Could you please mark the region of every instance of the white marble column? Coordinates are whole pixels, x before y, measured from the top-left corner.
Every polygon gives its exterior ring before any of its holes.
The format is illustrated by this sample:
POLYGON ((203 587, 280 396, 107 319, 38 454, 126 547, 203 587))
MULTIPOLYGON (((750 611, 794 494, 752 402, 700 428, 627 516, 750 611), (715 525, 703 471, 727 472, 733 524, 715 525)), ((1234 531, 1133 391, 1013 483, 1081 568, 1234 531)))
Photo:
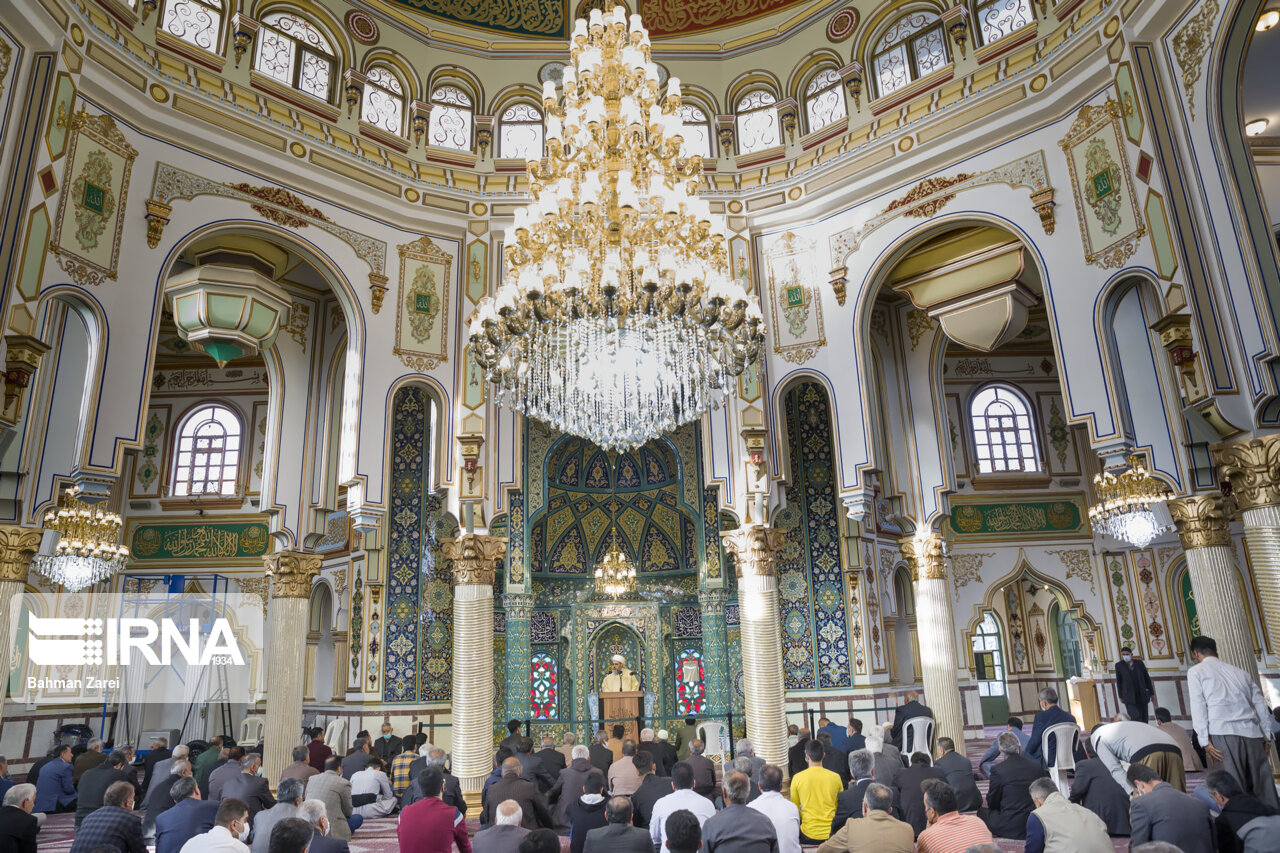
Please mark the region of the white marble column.
MULTIPOLYGON (((25 528, 12 525, 0 525, 0 643, 9 644, 12 627, 10 619, 15 603, 22 595, 28 578, 30 563, 39 548, 43 533, 40 529, 25 528)), ((0 722, 3 721, 5 699, 7 691, 8 669, 6 664, 0 688, 0 722)), ((3 658, 8 661, 8 654, 3 658)))
POLYGON ((725 533, 723 537, 726 548, 735 555, 738 585, 743 683, 747 734, 753 743, 756 755, 787 772, 787 741, 776 557, 784 538, 782 531, 759 525, 753 525, 725 533))
POLYGON ((1179 498, 1168 502, 1186 557, 1201 633, 1216 640, 1221 659, 1257 677, 1258 665, 1250 640, 1249 616, 1240 593, 1235 556, 1232 546, 1224 499, 1218 494, 1212 493, 1179 498))
POLYGON ((1280 433, 1217 445, 1211 449, 1218 464, 1220 477, 1229 482, 1234 500, 1241 513, 1252 566, 1261 601, 1264 625, 1273 652, 1280 655, 1280 433))
POLYGON ((321 557, 316 554, 292 551, 281 551, 263 558, 270 589, 268 655, 266 674, 268 684, 264 736, 263 775, 274 784, 279 781, 281 771, 292 761, 292 749, 301 742, 308 607, 312 582, 320 569, 321 557))
POLYGON ((965 753, 964 719, 958 676, 958 659, 955 647, 955 625, 951 584, 947 574, 941 538, 932 534, 927 537, 908 537, 899 541, 899 548, 911 571, 914 583, 918 638, 924 691, 923 702, 933 710, 935 721, 935 737, 949 737, 955 742, 957 753, 965 753))
POLYGON ((442 542, 445 557, 452 562, 454 589, 453 621, 452 772, 459 780, 463 793, 478 794, 492 767, 494 699, 494 584, 496 571, 506 553, 506 538, 475 534, 465 534, 442 542))

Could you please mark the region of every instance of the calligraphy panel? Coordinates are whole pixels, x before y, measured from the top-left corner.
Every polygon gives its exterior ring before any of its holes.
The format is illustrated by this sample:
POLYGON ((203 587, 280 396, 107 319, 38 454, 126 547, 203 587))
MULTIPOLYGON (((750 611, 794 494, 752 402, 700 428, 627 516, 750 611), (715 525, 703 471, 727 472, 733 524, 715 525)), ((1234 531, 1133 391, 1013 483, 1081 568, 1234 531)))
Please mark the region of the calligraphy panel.
POLYGON ((1029 538, 1087 538, 1091 536, 1087 521, 1087 511, 1083 496, 1078 494, 1056 496, 1052 499, 997 503, 952 497, 949 524, 956 538, 994 540, 1029 538))
POLYGON ((241 565, 266 555, 270 546, 269 529, 264 517, 255 517, 250 520, 219 521, 215 523, 195 522, 181 522, 151 523, 131 521, 126 536, 133 562, 163 562, 188 564, 193 560, 198 560, 202 566, 224 566, 241 565))

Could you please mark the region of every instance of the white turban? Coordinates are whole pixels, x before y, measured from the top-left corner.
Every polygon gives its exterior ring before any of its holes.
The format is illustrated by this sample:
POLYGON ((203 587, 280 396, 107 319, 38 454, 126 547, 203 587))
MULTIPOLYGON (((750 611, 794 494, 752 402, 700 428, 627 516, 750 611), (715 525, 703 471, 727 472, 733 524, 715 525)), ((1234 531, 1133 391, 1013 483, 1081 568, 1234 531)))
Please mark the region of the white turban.
POLYGON ((612 656, 611 661, 615 663, 625 663, 625 658, 621 655, 616 655, 616 654, 612 656))

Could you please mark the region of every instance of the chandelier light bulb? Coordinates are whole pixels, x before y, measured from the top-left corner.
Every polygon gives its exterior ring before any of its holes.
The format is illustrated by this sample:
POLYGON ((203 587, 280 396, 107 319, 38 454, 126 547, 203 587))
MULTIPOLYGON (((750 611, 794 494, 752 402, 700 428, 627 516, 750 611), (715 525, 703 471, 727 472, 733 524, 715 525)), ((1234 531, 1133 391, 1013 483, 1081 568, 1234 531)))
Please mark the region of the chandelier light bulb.
POLYGON ((470 342, 499 403, 608 449, 631 449, 693 420, 722 403, 735 378, 757 359, 765 336, 759 302, 731 272, 725 223, 699 195, 703 159, 683 156, 680 81, 670 77, 663 95, 641 18, 618 7, 575 22, 561 88, 544 83, 546 157, 528 163, 531 201, 515 212, 505 250, 506 272, 497 293, 481 302, 470 321, 470 342))

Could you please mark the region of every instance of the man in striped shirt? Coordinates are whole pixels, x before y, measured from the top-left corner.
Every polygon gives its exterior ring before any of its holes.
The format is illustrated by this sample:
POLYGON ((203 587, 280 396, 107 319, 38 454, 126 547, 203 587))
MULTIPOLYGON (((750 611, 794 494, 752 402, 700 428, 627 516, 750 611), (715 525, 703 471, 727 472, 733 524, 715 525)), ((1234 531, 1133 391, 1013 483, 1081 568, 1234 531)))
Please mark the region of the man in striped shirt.
POLYGON ((932 779, 922 782, 926 815, 929 825, 918 837, 916 843, 917 853, 962 853, 974 845, 993 842, 993 838, 986 824, 977 816, 960 814, 957 809, 958 801, 954 789, 944 781, 932 779))

